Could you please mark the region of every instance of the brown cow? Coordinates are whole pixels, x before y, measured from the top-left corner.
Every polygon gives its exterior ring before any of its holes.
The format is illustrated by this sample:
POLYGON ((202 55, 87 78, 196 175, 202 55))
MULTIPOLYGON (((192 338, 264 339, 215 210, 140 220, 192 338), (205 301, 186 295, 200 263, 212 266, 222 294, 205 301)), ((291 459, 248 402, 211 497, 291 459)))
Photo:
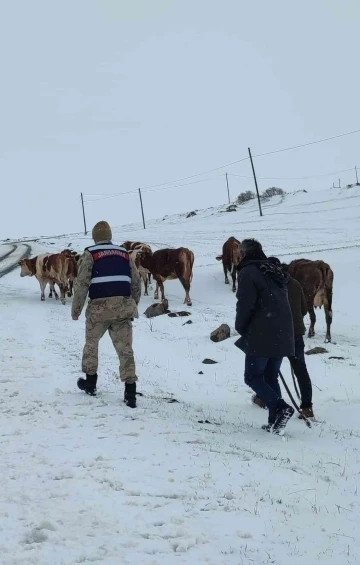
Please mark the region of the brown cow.
POLYGON ((191 299, 189 294, 190 290, 190 286, 193 276, 193 270, 194 256, 193 252, 186 248, 180 248, 176 249, 167 249, 159 250, 150 255, 143 251, 140 255, 140 262, 142 266, 150 271, 156 282, 156 287, 154 296, 157 300, 160 287, 162 300, 166 299, 165 298, 163 281, 170 280, 179 279, 185 290, 186 295, 184 303, 190 306, 192 305, 191 299))
POLYGON ((233 281, 232 290, 234 293, 236 290, 236 269, 239 264, 240 260, 240 242, 236 238, 232 236, 224 243, 223 248, 223 254, 216 257, 217 261, 222 261, 225 278, 225 284, 229 284, 228 273, 230 273, 233 281))
MULTIPOLYGON (((78 268, 78 263, 81 255, 76 252, 70 249, 66 249, 60 252, 71 259, 69 263, 69 272, 68 285, 66 290, 68 297, 72 297, 73 293, 73 287, 77 276, 78 268)), ((50 289, 49 297, 53 296, 50 289)))
POLYGON ((61 302, 65 305, 65 292, 69 275, 71 268, 72 259, 60 253, 61 254, 46 255, 42 255, 29 259, 24 259, 18 262, 21 268, 20 276, 35 276, 39 282, 41 290, 41 301, 45 301, 45 288, 48 282, 54 292, 56 297, 57 293, 55 292, 54 283, 58 285, 60 290, 61 302))
POLYGON ((327 328, 325 342, 331 342, 331 336, 330 329, 333 315, 332 310, 333 280, 334 276, 332 270, 328 264, 320 260, 297 259, 291 262, 287 267, 290 276, 298 281, 302 285, 306 299, 311 323, 309 328, 308 337, 313 337, 315 334, 314 326, 315 328, 316 318, 314 308, 320 308, 324 306, 325 315, 327 328))

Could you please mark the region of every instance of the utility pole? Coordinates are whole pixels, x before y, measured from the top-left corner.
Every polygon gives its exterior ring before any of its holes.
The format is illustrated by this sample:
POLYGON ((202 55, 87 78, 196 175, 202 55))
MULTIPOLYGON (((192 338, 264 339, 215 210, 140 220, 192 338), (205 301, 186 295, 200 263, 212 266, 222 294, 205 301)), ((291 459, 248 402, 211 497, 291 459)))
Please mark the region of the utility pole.
POLYGON ((138 192, 139 190, 139 195, 141 208, 143 224, 144 229, 146 229, 144 214, 142 198, 141 190, 139 187, 138 192))
POLYGON ((341 188, 340 182, 340 178, 339 180, 339 184, 338 188, 341 188))
POLYGON ((84 205, 83 194, 81 191, 81 196, 82 210, 83 214, 84 230, 84 234, 87 235, 87 230, 86 223, 85 212, 84 205))
POLYGON ((357 167, 355 166, 356 181, 356 184, 359 185, 358 175, 357 171, 357 167))
POLYGON ((260 197, 258 187, 256 175, 253 162, 252 156, 250 148, 248 148, 249 155, 251 163, 254 179, 257 196, 260 215, 261 216, 263 216, 261 205, 260 197))
POLYGON ((226 173, 226 177, 227 189, 228 197, 228 201, 229 205, 231 203, 230 198, 229 186, 228 177, 228 173, 226 173))

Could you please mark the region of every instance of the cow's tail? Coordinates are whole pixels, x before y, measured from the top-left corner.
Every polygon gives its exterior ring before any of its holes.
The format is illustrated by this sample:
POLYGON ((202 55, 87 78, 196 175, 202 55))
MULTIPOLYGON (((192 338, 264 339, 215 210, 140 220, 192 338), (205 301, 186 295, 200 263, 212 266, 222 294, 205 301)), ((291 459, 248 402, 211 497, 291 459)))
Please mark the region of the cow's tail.
POLYGON ((191 251, 189 252, 190 256, 190 268, 191 272, 190 279, 190 283, 192 282, 193 276, 193 271, 194 257, 194 253, 191 251))
POLYGON ((314 308, 321 308, 323 305, 329 312, 331 316, 332 312, 333 273, 333 272, 328 264, 321 262, 318 266, 321 273, 321 281, 318 288, 314 298, 314 308))
POLYGON ((327 264, 325 283, 325 289, 327 301, 328 308, 330 316, 332 317, 332 309, 333 287, 333 283, 334 275, 332 269, 327 264))
POLYGON ((324 287, 322 287, 317 290, 317 291, 314 298, 314 307, 317 308, 322 308, 322 307, 325 303, 326 298, 325 297, 325 291, 324 287))

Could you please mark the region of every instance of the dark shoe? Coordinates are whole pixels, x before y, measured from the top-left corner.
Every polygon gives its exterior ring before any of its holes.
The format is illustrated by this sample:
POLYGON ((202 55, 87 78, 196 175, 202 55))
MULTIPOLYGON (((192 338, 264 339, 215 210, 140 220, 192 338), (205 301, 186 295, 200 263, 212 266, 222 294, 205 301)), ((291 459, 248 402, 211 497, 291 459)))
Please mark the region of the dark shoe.
POLYGON ((291 406, 285 405, 285 407, 281 407, 277 412, 275 422, 272 427, 271 432, 278 435, 282 435, 287 424, 289 420, 294 414, 294 410, 291 406))
POLYGON ((301 408, 301 414, 298 415, 299 419, 307 419, 314 420, 315 418, 312 407, 307 407, 309 408, 301 408))
POLYGON ((93 375, 90 375, 86 374, 86 379, 82 378, 82 377, 78 379, 77 384, 78 388, 83 391, 87 394, 92 396, 96 396, 96 394, 97 374, 93 375))
POLYGON ((251 400, 254 405, 256 405, 261 408, 266 409, 266 405, 255 393, 253 396, 252 394, 251 400))
POLYGON ((125 383, 124 400, 125 404, 129 407, 132 408, 136 408, 136 383, 125 383))

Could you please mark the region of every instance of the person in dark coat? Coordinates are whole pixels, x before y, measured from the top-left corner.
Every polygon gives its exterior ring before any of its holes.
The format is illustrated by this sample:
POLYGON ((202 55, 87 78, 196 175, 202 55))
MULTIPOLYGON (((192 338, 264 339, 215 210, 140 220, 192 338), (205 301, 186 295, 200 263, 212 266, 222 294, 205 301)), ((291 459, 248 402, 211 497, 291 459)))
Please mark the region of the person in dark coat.
MULTIPOLYGON (((314 418, 312 403, 312 383, 306 365, 304 351, 304 343, 303 336, 306 331, 303 319, 308 312, 308 308, 305 296, 301 284, 296 280, 288 276, 288 295, 293 321, 295 344, 295 352, 294 356, 289 356, 290 363, 299 385, 301 398, 301 410, 306 418, 314 418)), ((284 273, 288 274, 288 266, 284 264, 281 265, 278 259, 272 257, 268 259, 274 261, 282 268, 284 273)), ((255 405, 265 408, 265 405, 259 397, 256 396, 252 398, 255 405)))
MULTIPOLYGON (((289 276, 288 291, 289 301, 292 313, 295 338, 295 355, 288 358, 299 385, 301 398, 301 411, 306 418, 314 418, 312 403, 312 383, 306 365, 304 351, 305 346, 303 336, 306 331, 303 319, 308 312, 308 308, 304 292, 300 283, 289 276)), ((287 273, 287 265, 282 265, 283 270, 287 273)))
POLYGON ((288 277, 275 261, 269 261, 266 257, 259 242, 252 239, 246 239, 241 243, 240 252, 241 260, 239 266, 236 315, 235 328, 242 337, 235 343, 245 354, 245 382, 265 404, 269 410, 268 430, 279 434, 295 411, 282 399, 278 376, 283 357, 289 357, 294 356, 294 333, 292 316, 288 299, 287 283, 288 277))

